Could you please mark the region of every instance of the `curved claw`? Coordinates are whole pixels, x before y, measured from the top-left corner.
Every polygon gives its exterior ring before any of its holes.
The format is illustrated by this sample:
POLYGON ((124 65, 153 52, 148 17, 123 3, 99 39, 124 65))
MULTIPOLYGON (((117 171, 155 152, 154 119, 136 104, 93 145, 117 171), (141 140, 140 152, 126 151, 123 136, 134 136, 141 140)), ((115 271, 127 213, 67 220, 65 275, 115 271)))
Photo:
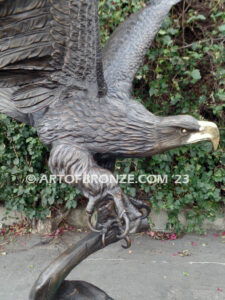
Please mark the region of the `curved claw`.
POLYGON ((130 200, 133 205, 139 209, 145 209, 146 211, 146 213, 142 215, 141 219, 144 219, 148 217, 151 211, 151 209, 148 205, 141 201, 134 198, 130 197, 130 200))
POLYGON ((122 218, 125 222, 125 228, 124 232, 120 235, 117 235, 118 240, 119 239, 123 239, 128 235, 130 227, 130 221, 128 217, 126 212, 124 211, 122 215, 122 218))
POLYGON ((102 241, 103 249, 105 246, 105 240, 106 234, 104 232, 102 235, 102 241))
POLYGON ((139 218, 135 220, 132 225, 133 226, 130 231, 130 233, 137 233, 139 228, 140 228, 141 222, 142 222, 142 218, 139 218))
POLYGON ((92 216, 92 214, 88 214, 88 225, 91 230, 92 231, 98 233, 102 232, 100 231, 102 230, 97 230, 92 224, 91 220, 92 216))
POLYGON ((130 248, 131 244, 131 240, 129 236, 127 236, 123 239, 126 241, 126 245, 122 245, 122 248, 126 249, 130 248))
POLYGON ((150 207, 146 205, 146 206, 142 208, 146 210, 145 214, 144 212, 142 216, 141 219, 144 219, 148 217, 151 212, 151 211, 150 207))

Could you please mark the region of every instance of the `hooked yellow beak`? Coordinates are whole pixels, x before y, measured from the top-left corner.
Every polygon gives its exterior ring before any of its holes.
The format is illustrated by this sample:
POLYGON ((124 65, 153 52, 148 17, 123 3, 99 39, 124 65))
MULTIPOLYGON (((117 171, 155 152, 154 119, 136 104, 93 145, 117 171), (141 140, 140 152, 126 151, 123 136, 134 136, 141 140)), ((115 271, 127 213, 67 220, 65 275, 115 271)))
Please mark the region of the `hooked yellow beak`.
POLYGON ((212 122, 204 121, 199 121, 200 128, 199 132, 193 133, 190 136, 187 141, 188 144, 196 143, 202 141, 211 141, 215 151, 218 147, 220 138, 219 130, 216 124, 212 122))

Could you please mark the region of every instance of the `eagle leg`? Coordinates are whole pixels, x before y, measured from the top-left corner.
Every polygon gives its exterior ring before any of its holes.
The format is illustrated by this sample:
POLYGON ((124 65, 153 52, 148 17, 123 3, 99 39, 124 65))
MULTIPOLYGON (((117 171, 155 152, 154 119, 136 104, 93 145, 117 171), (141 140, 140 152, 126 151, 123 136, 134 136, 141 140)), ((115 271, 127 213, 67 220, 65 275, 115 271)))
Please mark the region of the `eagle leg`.
POLYGON ((77 145, 74 145, 63 143, 53 145, 50 155, 49 162, 49 166, 52 173, 61 177, 65 182, 78 188, 89 200, 86 209, 89 225, 92 231, 101 232, 104 245, 104 237, 109 230, 115 225, 119 230, 118 239, 125 239, 128 248, 130 242, 128 238, 129 232, 136 232, 140 226, 143 215, 139 210, 145 206, 138 201, 132 200, 123 192, 111 171, 108 170, 99 166, 91 153, 77 145), (94 212, 97 209, 105 202, 113 203, 117 215, 111 216, 101 224, 92 225, 91 219, 94 212))

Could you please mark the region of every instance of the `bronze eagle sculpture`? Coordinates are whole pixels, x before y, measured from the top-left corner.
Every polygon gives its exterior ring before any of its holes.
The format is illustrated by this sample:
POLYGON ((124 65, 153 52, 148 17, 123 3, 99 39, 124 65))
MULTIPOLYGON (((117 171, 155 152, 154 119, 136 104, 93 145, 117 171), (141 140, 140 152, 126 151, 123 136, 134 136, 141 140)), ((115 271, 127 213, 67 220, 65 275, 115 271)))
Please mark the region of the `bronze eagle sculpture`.
POLYGON ((116 182, 111 181, 116 157, 147 157, 180 146, 204 140, 211 140, 216 148, 220 139, 216 124, 198 120, 187 115, 156 117, 131 97, 132 82, 146 52, 170 9, 178 0, 164 0, 152 1, 144 8, 132 16, 118 27, 106 44, 102 54, 101 50, 97 0, 0 0, 0 111, 20 121, 35 127, 42 142, 51 147, 49 166, 52 173, 63 176, 71 175, 78 179, 74 183, 89 200, 86 210, 90 220, 96 205, 106 198, 112 198, 115 204, 119 220, 124 226, 120 238, 126 237, 131 230, 135 232, 142 217, 139 208, 144 206, 137 200, 127 197, 116 182), (84 177, 97 178, 104 175, 106 179, 104 183, 97 179, 85 182, 84 177))
POLYGON ((131 96, 133 80, 151 43, 172 6, 181 0, 152 0, 143 9, 132 15, 115 30, 102 51, 101 47, 97 0, 0 0, 0 111, 17 120, 35 127, 41 141, 51 148, 49 167, 52 173, 61 177, 72 176, 76 179, 72 182, 89 200, 86 210, 91 229, 102 234, 104 244, 106 235, 113 226, 119 227, 116 239, 124 239, 130 244, 128 234, 139 230, 142 220, 149 212, 148 207, 139 200, 131 198, 124 193, 117 182, 112 180, 116 158, 135 158, 151 156, 173 148, 210 139, 216 149, 219 142, 219 132, 215 123, 204 121, 199 121, 191 116, 185 115, 162 117, 155 116, 131 96), (91 220, 94 210, 108 201, 114 204, 116 214, 101 224, 93 225, 91 220), (105 178, 104 182, 98 179, 102 176, 105 178), (86 178, 95 178, 95 180, 83 180, 86 178), (142 213, 143 208, 147 210, 146 214, 142 213))

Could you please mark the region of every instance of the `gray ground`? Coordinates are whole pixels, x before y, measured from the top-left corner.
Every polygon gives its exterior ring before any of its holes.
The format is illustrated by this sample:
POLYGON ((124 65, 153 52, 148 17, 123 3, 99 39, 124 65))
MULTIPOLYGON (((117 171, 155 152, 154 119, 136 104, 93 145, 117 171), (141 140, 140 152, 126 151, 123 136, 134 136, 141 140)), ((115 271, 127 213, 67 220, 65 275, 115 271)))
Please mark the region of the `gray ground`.
MULTIPOLYGON (((209 300, 225 299, 225 240, 220 236, 214 236, 215 233, 209 233, 205 236, 187 235, 180 239, 165 242, 153 240, 146 235, 132 237, 134 241, 131 248, 127 250, 122 249, 119 242, 106 248, 90 257, 76 268, 70 275, 69 279, 79 279, 91 282, 104 290, 116 300, 133 300, 139 299, 148 300, 152 299, 156 300, 167 299, 190 300, 194 299, 209 300), (191 256, 180 256, 176 253, 183 251, 191 256)), ((37 245, 40 241, 40 237, 33 235, 19 237, 6 246, 6 255, 0 255, 0 300, 24 300, 28 299, 29 290, 41 271, 70 244, 80 239, 83 235, 69 232, 45 245, 37 245)), ((0 240, 0 244, 5 242, 0 240)))

